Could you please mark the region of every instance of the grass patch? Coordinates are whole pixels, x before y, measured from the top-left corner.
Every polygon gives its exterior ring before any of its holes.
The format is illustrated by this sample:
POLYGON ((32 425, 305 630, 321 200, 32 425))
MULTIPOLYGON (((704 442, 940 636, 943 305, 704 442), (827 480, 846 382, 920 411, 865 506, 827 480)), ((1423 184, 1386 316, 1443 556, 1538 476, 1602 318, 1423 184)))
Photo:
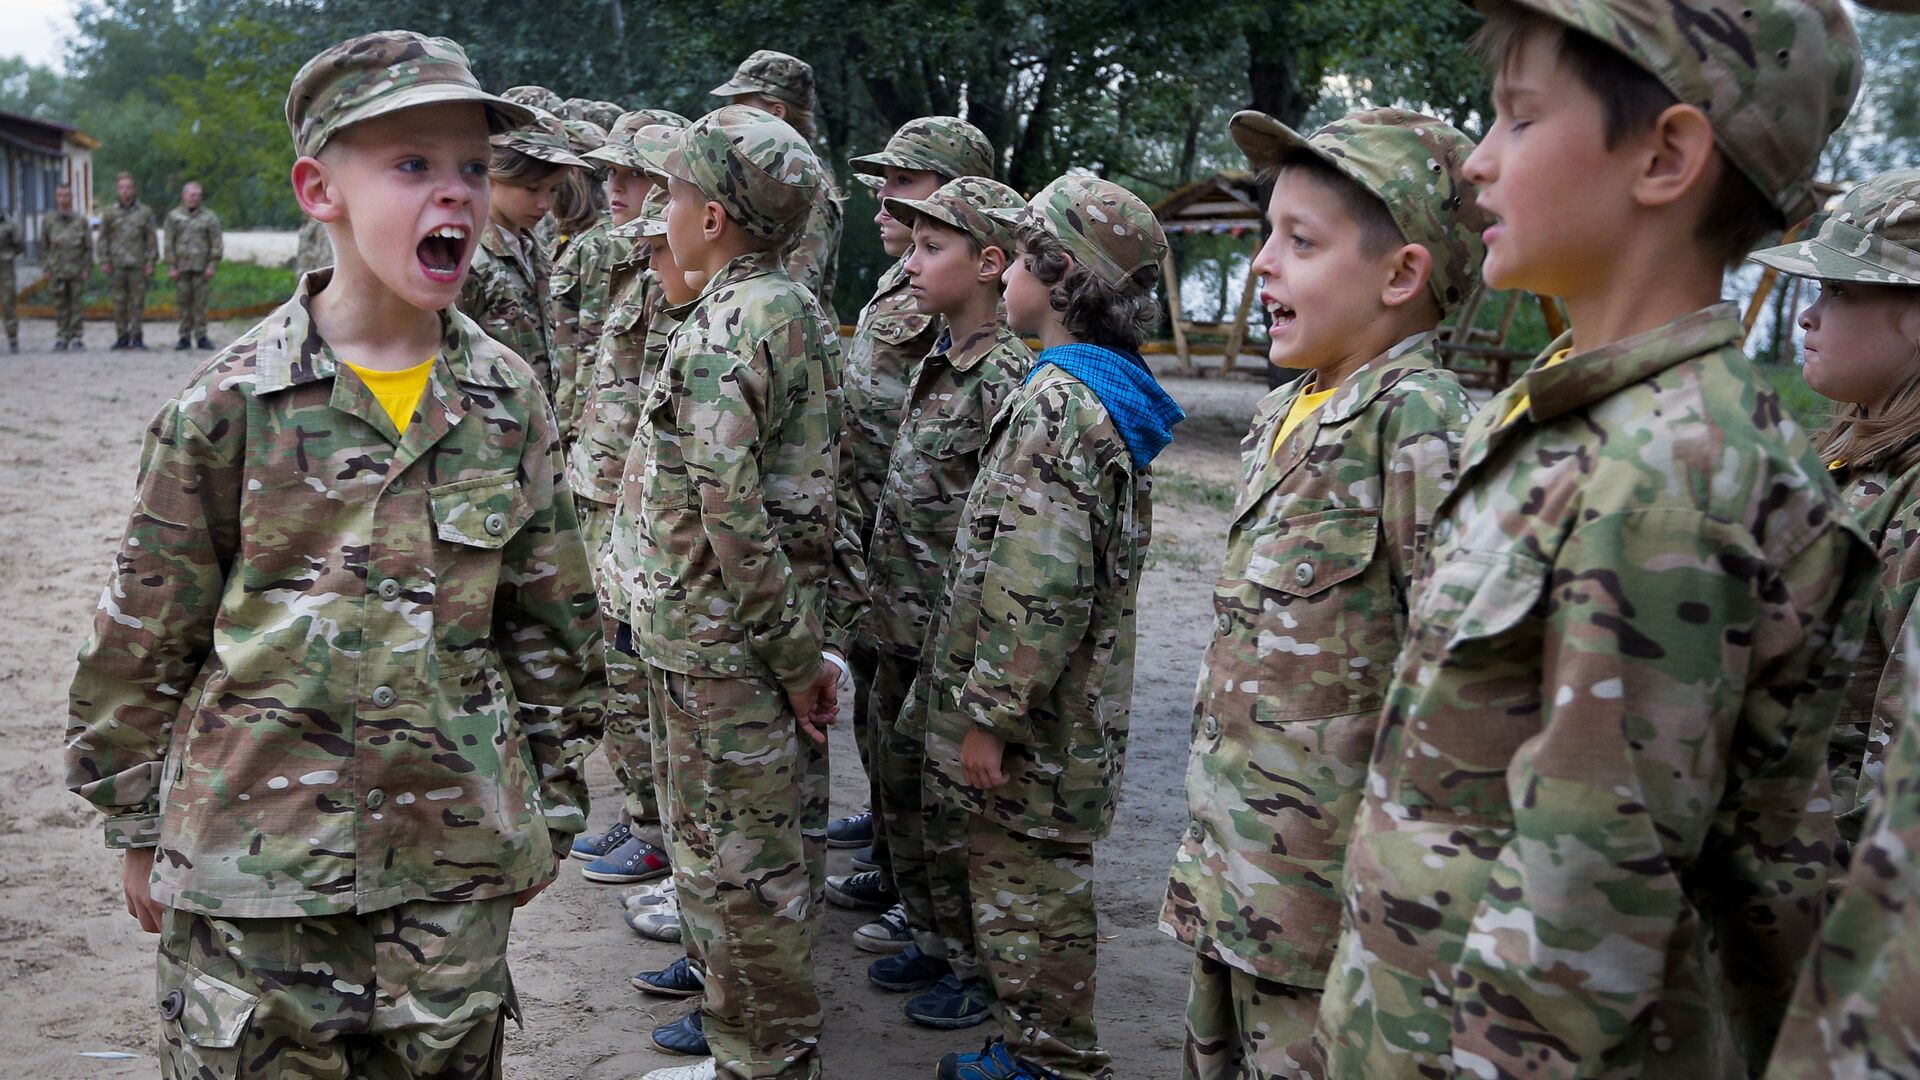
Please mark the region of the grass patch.
POLYGON ((1154 488, 1155 496, 1195 505, 1203 505, 1224 511, 1232 510, 1236 493, 1230 485, 1197 477, 1174 470, 1157 473, 1154 488))
MULTIPOLYGON (((295 286, 295 273, 289 268, 242 262, 222 262, 216 272, 208 298, 209 309, 245 308, 268 303, 279 303, 291 295, 295 286)), ((154 276, 149 280, 145 301, 149 309, 175 306, 176 294, 174 281, 169 277, 167 263, 157 264, 154 276)), ((99 305, 111 307, 113 297, 109 280, 104 275, 94 274, 88 278, 82 304, 91 307, 99 305)))
POLYGON ((1834 403, 1815 392, 1805 382, 1802 368, 1796 364, 1756 364, 1757 368, 1781 396, 1783 404, 1810 436, 1822 428, 1831 420, 1834 413, 1834 403))
POLYGON ((1217 572, 1224 550, 1217 552, 1185 546, 1172 536, 1155 537, 1150 549, 1147 564, 1149 570, 1165 567, 1201 575, 1212 575, 1217 572))

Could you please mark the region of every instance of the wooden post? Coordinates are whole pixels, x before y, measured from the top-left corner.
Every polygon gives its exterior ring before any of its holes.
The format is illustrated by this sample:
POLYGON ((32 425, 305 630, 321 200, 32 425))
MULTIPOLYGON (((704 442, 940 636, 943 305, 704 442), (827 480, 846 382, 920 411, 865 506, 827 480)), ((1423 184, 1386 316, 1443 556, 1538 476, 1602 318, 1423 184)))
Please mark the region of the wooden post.
POLYGON ((1235 369, 1238 356, 1247 338, 1251 305, 1257 290, 1258 275, 1254 274, 1249 264, 1235 316, 1235 320, 1229 332, 1222 368, 1223 375, 1235 369))
MULTIPOLYGON (((1758 317, 1778 282, 1779 272, 1770 266, 1763 271, 1743 318, 1742 348, 1744 348, 1757 322, 1758 317)), ((1794 225, 1783 234, 1780 244, 1793 243, 1801 234, 1808 222, 1804 221, 1794 225)))
POLYGON ((1161 266, 1162 279, 1168 302, 1170 318, 1178 362, 1178 370, 1184 374, 1191 374, 1193 370, 1192 356, 1186 333, 1179 289, 1178 271, 1170 247, 1163 255, 1161 266))
POLYGON ((1567 323, 1558 303, 1553 297, 1538 294, 1537 299, 1539 303, 1550 341, 1558 338, 1567 332, 1567 323))

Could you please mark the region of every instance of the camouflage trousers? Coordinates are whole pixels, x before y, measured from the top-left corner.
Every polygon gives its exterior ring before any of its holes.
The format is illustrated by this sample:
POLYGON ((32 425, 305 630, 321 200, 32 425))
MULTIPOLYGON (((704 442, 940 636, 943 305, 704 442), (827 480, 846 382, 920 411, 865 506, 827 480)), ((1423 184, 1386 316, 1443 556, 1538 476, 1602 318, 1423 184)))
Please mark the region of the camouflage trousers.
POLYGON ((208 297, 211 290, 211 283, 203 269, 194 271, 180 270, 174 281, 179 314, 178 331, 179 337, 190 342, 207 336, 208 297))
POLYGON ((1321 1080, 1326 1073, 1311 1040, 1322 992, 1272 981, 1234 967, 1198 952, 1191 972, 1182 1080, 1321 1080))
POLYGON ((4 324, 5 336, 10 343, 17 342, 19 325, 16 276, 12 259, 0 259, 0 323, 4 324))
POLYGON ((967 815, 938 799, 928 800, 922 778, 925 767, 925 736, 921 710, 909 709, 910 689, 919 665, 918 658, 878 652, 868 699, 873 728, 872 762, 868 774, 877 779, 880 800, 876 805, 876 842, 884 829, 890 862, 885 866, 906 910, 909 926, 922 953, 931 957, 947 956, 963 979, 980 974, 972 950, 972 921, 966 873, 967 815), (934 858, 927 825, 936 813, 942 815, 937 833, 944 858, 934 858))
POLYGON ((1113 1080, 1111 1057, 1099 1047, 1094 1015, 1098 931, 1093 886, 1093 845, 1038 839, 1014 833, 982 816, 969 814, 969 870, 977 952, 994 994, 993 1010, 1009 1049, 1015 1056, 1058 1074, 1064 1080, 1113 1080))
MULTIPOLYGON (((630 825, 656 822, 660 819, 652 763, 652 733, 648 716, 646 667, 630 649, 630 633, 622 633, 622 624, 610 613, 605 583, 596 582, 601 598, 605 666, 609 696, 603 744, 608 761, 623 792, 623 820, 630 825)), ((596 577, 611 539, 613 507, 576 495, 574 500, 589 564, 596 577)))
POLYGON ((157 997, 162 1024, 162 1076, 173 1080, 235 1080, 241 1078, 339 1078, 483 1080, 500 1076, 503 1021, 514 1009, 505 953, 514 900, 509 896, 474 902, 412 902, 365 915, 237 919, 170 910, 163 924, 158 961, 157 997))
POLYGON ((700 678, 648 668, 648 691, 675 888, 688 949, 707 972, 701 1024, 721 1078, 817 1079, 823 1072, 818 1047, 823 1012, 813 983, 812 950, 824 893, 828 773, 824 751, 801 737, 784 693, 774 685, 748 678, 700 678))
POLYGON ((880 655, 870 643, 856 640, 850 645, 847 659, 854 687, 852 724, 863 770, 869 782, 869 808, 874 816, 873 859, 885 876, 892 877, 890 841, 882 822, 883 806, 882 782, 879 770, 878 743, 885 738, 889 722, 883 719, 876 722, 873 686, 880 655))
POLYGON ((129 267, 112 267, 108 275, 113 299, 113 308, 116 337, 143 337, 143 323, 148 277, 143 266, 129 267))
POLYGON ((55 310, 56 330, 56 340, 62 342, 79 341, 83 331, 83 296, 86 285, 85 278, 67 278, 49 277, 48 290, 51 295, 55 310))

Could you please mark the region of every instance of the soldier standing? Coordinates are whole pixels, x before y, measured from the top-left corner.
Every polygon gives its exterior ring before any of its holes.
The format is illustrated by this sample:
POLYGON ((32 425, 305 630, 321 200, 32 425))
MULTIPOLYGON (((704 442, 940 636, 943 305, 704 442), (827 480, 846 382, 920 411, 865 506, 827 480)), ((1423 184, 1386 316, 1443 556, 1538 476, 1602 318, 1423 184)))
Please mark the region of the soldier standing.
POLYGON ((214 348, 207 334, 207 311, 210 286, 223 253, 221 224, 213 211, 202 206, 203 190, 199 182, 189 182, 182 188, 181 205, 170 211, 165 222, 165 254, 169 264, 169 276, 174 280, 180 317, 177 350, 185 350, 192 346, 205 350, 214 348))
POLYGON ((73 200, 70 186, 62 185, 55 192, 56 211, 44 217, 41 231, 44 267, 53 296, 56 315, 56 334, 55 351, 82 351, 82 294, 93 264, 93 242, 86 218, 72 211, 73 200))
POLYGON ((113 293, 116 340, 112 349, 144 349, 143 320, 146 289, 158 256, 155 221, 151 210, 137 199, 137 186, 130 173, 121 172, 116 179, 117 203, 102 214, 99 226, 98 253, 103 271, 109 278, 113 293))
POLYGON ((0 319, 4 320, 9 352, 18 353, 18 325, 16 285, 14 260, 26 251, 19 227, 0 210, 0 319))

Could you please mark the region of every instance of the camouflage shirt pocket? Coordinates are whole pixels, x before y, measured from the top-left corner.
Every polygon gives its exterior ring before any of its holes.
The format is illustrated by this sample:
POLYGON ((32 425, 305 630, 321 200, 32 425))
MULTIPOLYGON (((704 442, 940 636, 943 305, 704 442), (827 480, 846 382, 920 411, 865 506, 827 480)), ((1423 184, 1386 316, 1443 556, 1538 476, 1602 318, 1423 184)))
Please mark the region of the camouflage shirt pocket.
POLYGON ((1420 632, 1431 641, 1444 643, 1444 651, 1452 655, 1483 647, 1515 630, 1539 604, 1544 593, 1547 570, 1546 564, 1519 552, 1456 551, 1436 563, 1427 582, 1419 589, 1418 607, 1413 614, 1420 632))
MULTIPOLYGON (((260 998, 219 979, 209 976, 162 950, 158 975, 159 1009, 162 1020, 163 1052, 172 1067, 167 1072, 216 1080, 242 1075, 242 1041, 260 998)), ((169 941, 182 937, 169 930, 169 941)), ((185 921, 177 915, 174 921, 185 921)))
POLYGON ((1245 543, 1244 586, 1225 579, 1216 595, 1216 609, 1234 643, 1215 652, 1230 670, 1215 673, 1217 683, 1252 697, 1242 709, 1223 708, 1228 715, 1246 715, 1266 723, 1326 717, 1377 710, 1392 665, 1400 624, 1385 576, 1385 562, 1377 559, 1381 528, 1378 512, 1370 509, 1335 509, 1284 520, 1245 543))
POLYGON ((891 345, 900 345, 924 333, 932 321, 933 316, 915 313, 900 312, 874 317, 865 329, 873 338, 891 345))
POLYGON ((1372 561, 1378 545, 1380 525, 1377 511, 1357 509, 1335 509, 1281 522, 1272 532, 1254 541, 1246 572, 1249 580, 1290 597, 1312 598, 1362 574, 1372 561))
POLYGON ((675 398, 671 388, 673 380, 662 375, 656 378, 642 409, 641 435, 647 442, 641 489, 642 506, 655 510, 679 510, 693 506, 692 485, 680 444, 680 430, 674 410, 675 398))
POLYGON ((478 548, 497 549, 504 547, 532 515, 515 472, 483 476, 432 487, 429 494, 437 537, 444 541, 478 548))

